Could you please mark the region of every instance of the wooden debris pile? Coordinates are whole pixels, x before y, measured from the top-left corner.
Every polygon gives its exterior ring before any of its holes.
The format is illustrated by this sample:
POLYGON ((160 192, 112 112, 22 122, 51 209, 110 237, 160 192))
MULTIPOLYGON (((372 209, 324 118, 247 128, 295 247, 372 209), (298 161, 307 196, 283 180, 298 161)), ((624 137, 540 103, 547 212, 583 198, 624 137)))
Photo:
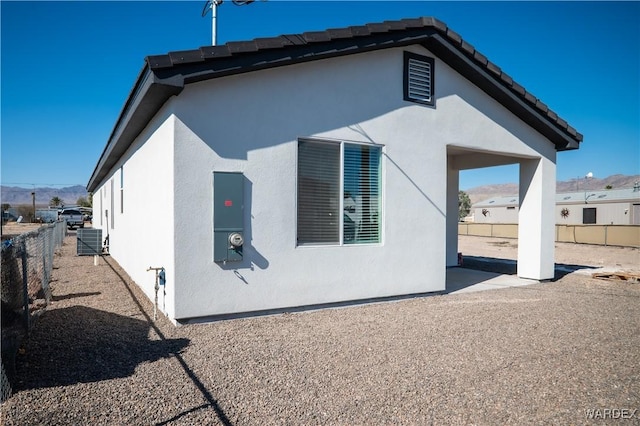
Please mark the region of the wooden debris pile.
POLYGON ((612 281, 624 281, 634 283, 640 283, 640 273, 618 272, 600 272, 596 273, 593 273, 592 276, 594 278, 612 281))

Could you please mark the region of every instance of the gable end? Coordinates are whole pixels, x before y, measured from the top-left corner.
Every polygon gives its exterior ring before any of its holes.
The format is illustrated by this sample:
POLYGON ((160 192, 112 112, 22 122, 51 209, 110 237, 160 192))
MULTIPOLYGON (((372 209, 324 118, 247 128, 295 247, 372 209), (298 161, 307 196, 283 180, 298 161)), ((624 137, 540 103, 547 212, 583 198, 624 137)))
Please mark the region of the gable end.
MULTIPOLYGON (((145 64, 121 112, 87 186, 87 191, 93 191, 150 120, 170 97, 180 93, 184 85, 225 76, 382 49, 415 45, 423 46, 551 141, 558 151, 578 148, 583 138, 581 134, 489 60, 444 23, 431 16, 335 29, 228 43, 221 46, 207 46, 192 50, 180 51, 145 57, 145 64)), ((435 101, 431 80, 431 103, 435 101)))

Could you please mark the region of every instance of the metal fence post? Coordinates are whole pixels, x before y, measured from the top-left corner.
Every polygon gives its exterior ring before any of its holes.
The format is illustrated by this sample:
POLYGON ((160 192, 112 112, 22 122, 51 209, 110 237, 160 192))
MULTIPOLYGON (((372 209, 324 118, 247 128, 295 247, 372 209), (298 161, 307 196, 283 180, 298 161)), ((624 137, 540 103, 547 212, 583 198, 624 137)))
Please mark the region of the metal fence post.
POLYGON ((42 266, 41 287, 46 301, 47 288, 48 286, 47 268, 46 259, 47 246, 46 241, 46 231, 40 233, 39 240, 41 241, 42 251, 42 266))
POLYGON ((30 331, 30 318, 29 307, 28 284, 27 261, 26 239, 23 239, 20 247, 22 266, 22 272, 23 294, 24 316, 24 320, 25 328, 28 334, 30 331))

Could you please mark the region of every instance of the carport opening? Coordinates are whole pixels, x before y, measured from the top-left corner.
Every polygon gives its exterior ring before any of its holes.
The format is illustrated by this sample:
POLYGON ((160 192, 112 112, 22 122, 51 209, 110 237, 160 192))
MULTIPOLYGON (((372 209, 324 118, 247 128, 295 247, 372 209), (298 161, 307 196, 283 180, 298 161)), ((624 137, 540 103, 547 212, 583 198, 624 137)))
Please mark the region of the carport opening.
POLYGON ((479 169, 463 170, 459 172, 459 190, 468 194, 471 201, 471 209, 467 216, 460 221, 474 223, 502 223, 517 224, 518 219, 519 175, 519 164, 506 165, 479 169), (482 206, 478 211, 475 207, 482 206))
MULTIPOLYGON (((517 275, 521 278, 539 280, 552 279, 554 274, 553 252, 554 230, 551 226, 553 222, 553 205, 555 198, 555 164, 552 158, 523 156, 503 152, 487 151, 467 147, 447 146, 447 163, 448 167, 447 180, 447 266, 457 265, 458 241, 459 235, 464 234, 492 238, 502 238, 513 239, 518 242, 516 260, 509 263, 517 263, 517 275), (501 177, 493 183, 499 188, 506 189, 502 185, 517 182, 517 189, 508 190, 504 193, 506 197, 480 208, 477 203, 473 205, 474 211, 473 233, 468 232, 459 220, 457 206, 459 189, 471 189, 475 186, 471 183, 480 181, 478 173, 493 173, 501 177), (486 209, 486 213, 482 214, 482 208, 486 209)), ((489 246, 485 246, 485 250, 478 253, 490 257, 487 253, 489 246)), ((505 254, 491 258, 503 259, 505 254)))
POLYGON ((460 265, 465 268, 512 275, 517 274, 518 238, 518 224, 519 164, 514 164, 504 165, 459 171, 459 190, 467 194, 471 203, 469 212, 465 217, 459 218, 458 231, 458 249, 460 265))
MULTIPOLYGON (((458 196, 458 217, 448 219, 448 244, 457 246, 448 248, 448 266, 456 266, 502 273, 517 274, 518 240, 518 201, 520 173, 519 159, 501 153, 480 151, 450 146, 447 151, 450 170, 449 185, 467 196, 470 204, 468 213, 462 217, 460 210, 462 197, 458 196)), ((453 199, 449 208, 454 211, 453 199)))

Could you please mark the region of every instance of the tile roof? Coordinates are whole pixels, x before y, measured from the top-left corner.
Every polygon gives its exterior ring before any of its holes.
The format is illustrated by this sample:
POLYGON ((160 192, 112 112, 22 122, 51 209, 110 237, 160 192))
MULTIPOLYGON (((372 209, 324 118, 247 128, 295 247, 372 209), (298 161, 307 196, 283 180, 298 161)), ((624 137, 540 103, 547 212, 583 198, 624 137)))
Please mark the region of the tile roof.
POLYGON ((432 16, 332 29, 226 43, 218 46, 207 46, 192 50, 179 51, 145 57, 145 64, 128 98, 87 187, 89 191, 94 190, 117 159, 112 157, 121 155, 169 97, 179 94, 184 85, 213 78, 304 62, 388 48, 419 44, 425 47, 554 143, 557 150, 577 149, 584 137, 541 101, 516 82, 498 66, 490 61, 444 23, 432 16))

